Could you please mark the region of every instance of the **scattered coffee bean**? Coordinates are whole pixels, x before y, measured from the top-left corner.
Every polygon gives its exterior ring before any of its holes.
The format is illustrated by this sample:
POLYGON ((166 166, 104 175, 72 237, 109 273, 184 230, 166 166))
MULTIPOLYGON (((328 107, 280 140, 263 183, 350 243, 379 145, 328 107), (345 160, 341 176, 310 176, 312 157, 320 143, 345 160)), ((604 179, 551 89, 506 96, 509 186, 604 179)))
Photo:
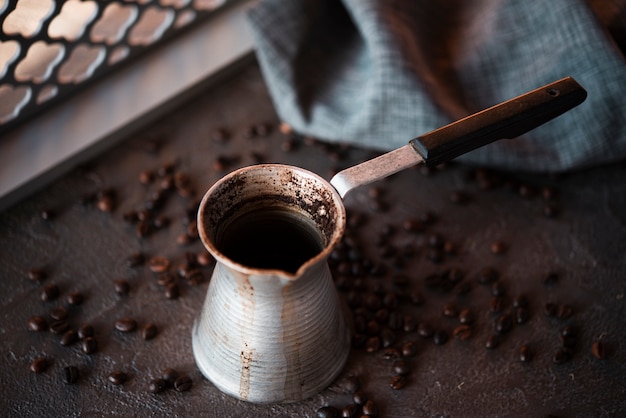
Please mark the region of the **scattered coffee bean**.
POLYGON ((167 382, 161 378, 156 378, 152 380, 151 380, 148 387, 149 392, 155 394, 163 392, 167 387, 167 382))
POLYGON ((505 286, 501 280, 495 280, 491 285, 491 294, 496 297, 500 296, 504 296, 506 292, 505 286))
POLYGON ((472 312, 468 309, 463 309, 459 312, 458 317, 458 319, 461 324, 470 324, 473 322, 474 318, 472 312))
POLYGON ((169 269, 171 263, 169 259, 165 257, 160 256, 156 256, 151 258, 148 262, 149 267, 152 272, 157 273, 163 273, 169 269))
POLYGON ((392 377, 389 383, 389 386, 394 390, 399 390, 405 387, 406 383, 406 377, 401 375, 397 375, 397 376, 392 377))
POLYGON ((179 287, 177 283, 174 282, 172 283, 167 284, 165 291, 165 297, 172 300, 177 299, 180 295, 180 291, 179 287))
POLYGON ((76 331, 69 329, 71 330, 68 330, 61 336, 60 343, 63 346, 69 346, 73 344, 78 341, 78 335, 76 331))
POLYGON ((135 331, 137 327, 137 323, 134 319, 130 318, 124 318, 117 320, 114 325, 116 330, 117 330, 121 332, 126 333, 135 331))
POLYGON ((511 315, 509 314, 502 314, 496 319, 495 324, 495 330, 498 334, 502 334, 507 333, 511 330, 513 325, 513 321, 511 315))
POLYGON ((354 392, 353 397, 352 396, 353 401, 356 405, 363 406, 368 401, 368 397, 366 393, 365 392, 361 390, 356 390, 358 391, 354 392))
POLYGON ((343 418, 358 418, 359 408, 356 404, 349 404, 342 408, 340 412, 340 416, 343 418))
POLYGON ((374 336, 374 337, 367 338, 366 342, 365 343, 365 348, 366 352, 371 353, 378 352, 376 351, 380 350, 381 344, 380 338, 378 336, 374 336))
POLYGON ((143 340, 150 340, 156 337, 158 333, 158 329, 156 325, 152 323, 148 323, 143 326, 141 331, 143 340))
POLYGON ((95 338, 93 337, 87 337, 83 339, 81 343, 81 347, 82 351, 86 354, 91 354, 96 352, 97 348, 97 342, 95 338))
POLYGON ((519 360, 522 362, 529 362, 531 361, 533 356, 532 352, 528 346, 526 345, 522 345, 519 350, 519 360))
POLYGON ((390 348, 386 348, 383 352, 383 358, 387 360, 396 360, 402 357, 402 352, 398 349, 394 347, 388 347, 390 348))
POLYGON ((53 309, 52 309, 49 314, 52 319, 55 320, 63 320, 67 319, 68 315, 68 314, 67 310, 63 307, 57 307, 53 309))
POLYGON ((129 282, 125 279, 118 279, 114 280, 114 288, 115 292, 119 295, 127 295, 130 291, 130 286, 129 282))
POLYGON ((155 173, 149 170, 145 170, 139 173, 139 182, 142 184, 147 185, 153 182, 155 178, 155 173))
POLYGON ((394 374, 399 375, 408 375, 410 371, 410 369, 409 365, 406 361, 402 360, 397 360, 393 363, 392 368, 392 370, 394 374))
POLYGON ((65 320, 56 320, 54 321, 53 321, 49 324, 49 328, 52 333, 58 335, 62 334, 68 330, 69 328, 69 323, 65 320))
POLYGON ((402 346, 401 352, 403 357, 413 357, 416 355, 417 351, 417 344, 413 341, 406 341, 402 346))
POLYGON ((347 393, 353 394, 360 389, 361 385, 360 377, 352 375, 346 378, 344 382, 344 386, 347 393))
POLYGON ((141 252, 136 252, 131 255, 128 259, 128 261, 129 267, 134 268, 132 267, 137 267, 144 264, 145 260, 145 255, 141 252))
POLYGON ((379 411, 377 406, 370 398, 362 407, 362 411, 364 415, 371 417, 377 417, 379 413, 379 411))
POLYGON ((443 316, 450 318, 458 317, 457 316, 458 314, 456 306, 452 303, 447 303, 442 307, 442 312, 443 316))
POLYGON ((189 376, 183 375, 179 377, 174 381, 174 389, 179 392, 184 392, 190 390, 193 384, 192 380, 189 376))
POLYGON ((490 246, 490 251, 494 254, 499 255, 504 254, 507 250, 507 246, 501 241, 494 241, 490 246))
POLYGON ((59 288, 57 285, 53 284, 48 284, 50 285, 45 286, 41 294, 41 300, 44 301, 50 301, 54 300, 59 296, 60 292, 59 288))
POLYGON ((421 322, 423 323, 419 323, 417 327, 417 334, 424 338, 429 338, 433 336, 434 330, 429 324, 421 322))
POLYGON ((565 319, 569 318, 573 315, 573 311, 572 307, 566 304, 560 304, 557 309, 556 316, 561 319, 565 319))
POLYGON ((47 278, 47 273, 44 269, 35 268, 28 271, 28 275, 29 279, 35 282, 41 283, 42 282, 47 278))
POLYGON ((74 384, 78 382, 79 376, 79 369, 75 366, 68 366, 63 368, 63 381, 68 384, 74 384))
POLYGON ((384 329, 380 331, 380 338, 381 344, 383 348, 387 348, 391 346, 395 343, 396 339, 396 334, 391 329, 387 328, 384 329))
POLYGON ((77 334, 80 340, 83 340, 89 337, 93 337, 94 335, 94 329, 92 325, 88 324, 84 324, 78 329, 77 334))
POLYGON ((47 329, 48 325, 47 321, 42 317, 40 316, 32 316, 28 321, 28 322, 27 326, 28 330, 38 332, 44 331, 47 329))
POLYGON ((47 358, 43 357, 38 357, 31 362, 30 366, 30 370, 35 373, 38 374, 42 373, 46 371, 49 365, 49 362, 47 358))
POLYGON ((448 333, 445 331, 435 331, 433 335, 433 340, 434 344, 439 345, 444 345, 448 340, 448 333))
POLYGON ((179 376, 180 376, 179 372, 172 368, 166 368, 162 373, 161 378, 165 381, 168 386, 172 386, 173 388, 174 383, 179 376))
POLYGON ((336 408, 332 406, 323 406, 318 409, 316 413, 317 418, 338 418, 339 416, 339 410, 336 408))
POLYGON ((528 309, 525 307, 516 307, 514 313, 515 311, 515 322, 518 324, 523 324, 527 322, 529 318, 530 315, 528 309))
POLYGON ((483 284, 490 284, 499 278, 499 273, 494 269, 490 267, 486 267, 480 271, 477 277, 477 279, 478 283, 483 284))
POLYGON ((453 329, 453 333, 452 333, 454 337, 462 341, 468 340, 472 335, 472 330, 470 326, 466 324, 462 324, 453 329))
POLYGON ((122 371, 113 371, 108 375, 108 379, 112 384, 117 385, 121 385, 125 383, 128 379, 128 374, 122 371))
POLYGON ((528 305, 528 297, 525 295, 518 295, 513 299, 512 303, 514 308, 527 307, 528 305))
POLYGON ((544 311, 546 315, 546 316, 553 317, 557 315, 558 307, 556 304, 549 302, 544 305, 544 311))
POLYGON ((489 311, 492 313, 498 313, 502 312, 503 308, 504 302, 503 298, 499 296, 492 296, 490 300, 489 307, 489 311))
POLYGON ((66 301, 68 305, 74 306, 78 306, 82 304, 84 300, 84 297, 82 293, 77 291, 74 291, 67 296, 66 301))
POLYGON ((591 351, 594 357, 600 360, 602 360, 606 359, 607 355, 607 350, 606 343, 602 341, 594 341, 591 347, 591 351))
POLYGON ((485 348, 489 349, 493 349, 497 347, 499 345, 500 341, 500 337, 497 335, 490 335, 487 339, 485 343, 485 348))

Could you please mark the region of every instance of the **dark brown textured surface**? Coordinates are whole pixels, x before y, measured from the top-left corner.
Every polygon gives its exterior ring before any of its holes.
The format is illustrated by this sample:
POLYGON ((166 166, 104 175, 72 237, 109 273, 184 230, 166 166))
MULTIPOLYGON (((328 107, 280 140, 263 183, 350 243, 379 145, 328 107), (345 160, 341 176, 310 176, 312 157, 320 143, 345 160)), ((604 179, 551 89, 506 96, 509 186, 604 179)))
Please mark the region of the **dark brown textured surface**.
MULTIPOLYGON (((455 164, 426 176, 420 169, 406 171, 374 186, 382 189, 381 204, 375 204, 368 188, 355 191, 347 197, 348 223, 357 212, 366 216, 365 225, 348 229, 368 259, 386 264, 389 272, 381 278, 366 274, 342 280, 363 297, 378 285, 405 297, 410 291, 393 279, 395 263, 373 244, 385 224, 396 230, 389 240, 400 254, 408 242, 415 251, 399 272, 409 277, 408 289, 420 290, 426 302, 417 307, 402 299, 397 309, 450 334, 448 342, 440 346, 412 331, 399 333, 395 346, 413 339, 417 344, 416 355, 407 360, 411 371, 402 390, 391 390, 392 362, 383 358, 382 351, 367 354, 363 348, 353 349, 344 373, 330 388, 303 403, 284 405, 257 405, 240 402, 220 393, 195 367, 191 350, 191 327, 203 301, 211 268, 203 268, 204 282, 196 286, 181 281, 179 298, 168 298, 147 264, 131 268, 127 259, 140 250, 148 257, 165 256, 172 260, 171 272, 185 259, 185 251, 202 252, 199 239, 182 247, 176 239, 187 229, 182 220, 190 199, 172 193, 161 213, 171 218, 170 226, 139 239, 134 228, 123 220, 123 213, 141 207, 156 185, 142 185, 138 177, 146 169, 155 171, 165 163, 176 162, 176 171, 188 174, 199 198, 223 173, 212 169, 218 156, 235 162, 229 169, 263 160, 298 165, 328 178, 333 170, 370 157, 370 152, 352 149, 325 149, 305 143, 286 153, 275 113, 257 68, 253 65, 222 85, 207 91, 172 114, 16 206, 0 214, 0 387, 0 409, 5 416, 314 416, 321 405, 346 406, 350 401, 346 376, 360 375, 363 390, 376 402, 382 416, 542 416, 551 414, 562 417, 623 416, 626 410, 626 332, 624 302, 626 274, 626 167, 614 165, 554 178, 545 176, 508 175, 538 192, 532 197, 523 197, 529 188, 507 184, 486 190, 467 175, 475 169, 455 164), (484 346, 498 316, 488 312, 492 288, 477 283, 477 274, 488 265, 499 271, 505 291, 504 306, 509 312, 514 296, 528 295, 530 319, 504 335, 498 348, 487 350, 484 346), (77 330, 82 323, 92 323, 98 345, 96 353, 86 355, 77 344, 62 347, 60 334, 29 331, 29 318, 39 315, 51 323, 50 312, 76 290, 85 296, 82 305, 68 307, 70 327, 77 330), (428 274, 458 267, 473 290, 463 296, 426 288, 428 274), (150 393, 150 383, 169 367, 190 376, 194 384, 188 392, 150 393), (472 335, 465 341, 452 335, 460 321, 441 314, 445 304, 473 311, 472 335), (569 324, 579 331, 573 358, 564 364, 553 364, 552 357, 561 344, 560 333, 569 324), (111 214, 79 202, 83 196, 109 187, 115 189, 117 203, 111 214), (429 260, 429 236, 435 233, 455 244, 457 251, 438 264, 429 260), (403 220, 417 218, 428 210, 436 214, 438 220, 419 233, 404 231, 403 220), (551 186, 557 191, 558 217, 543 216, 542 186, 551 186), (548 302, 570 305, 573 313, 567 320, 545 316, 544 307, 548 302), (268 137, 245 138, 249 126, 269 122, 274 128, 268 137), (122 333, 115 329, 115 321, 126 317, 137 320, 138 331, 122 333), (60 295, 53 301, 41 301, 43 288, 57 283, 60 295), (29 369, 34 359, 44 356, 50 361, 46 371, 36 374, 29 369), (127 383, 113 386, 107 376, 118 369, 129 374, 127 383), (606 345, 606 359, 598 360, 592 353, 592 344, 600 338, 606 345), (76 365, 80 376, 74 385, 64 382, 64 368, 76 365), (157 326, 157 336, 144 341, 140 329, 150 322, 157 326), (43 268, 48 275, 40 284, 28 277, 32 268, 43 268), (126 279, 131 287, 128 295, 115 293, 116 279, 126 279), (231 139, 220 142, 210 138, 219 127, 229 131, 231 139), (531 362, 520 362, 520 348, 526 344, 532 352, 531 362), (451 196, 461 189, 469 198, 464 204, 452 203, 451 196), (548 273, 557 272, 556 284, 542 283, 548 273), (162 144, 155 152, 152 140, 162 144)), ((421 133, 407 131, 407 140, 421 133)))

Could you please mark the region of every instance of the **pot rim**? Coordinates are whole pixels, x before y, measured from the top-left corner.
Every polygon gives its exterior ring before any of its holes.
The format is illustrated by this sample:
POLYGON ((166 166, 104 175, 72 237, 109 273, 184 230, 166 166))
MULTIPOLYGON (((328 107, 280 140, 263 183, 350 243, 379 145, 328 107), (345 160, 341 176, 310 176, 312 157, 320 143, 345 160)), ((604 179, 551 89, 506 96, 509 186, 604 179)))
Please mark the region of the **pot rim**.
POLYGON ((310 268, 327 259, 332 251, 340 241, 345 231, 346 223, 346 211, 341 197, 334 187, 326 180, 317 174, 303 168, 285 164, 266 163, 243 167, 232 171, 221 178, 212 185, 203 196, 198 208, 197 219, 198 231, 202 242, 205 247, 218 262, 245 275, 266 276, 278 276, 291 280, 295 280, 303 275, 310 268), (218 190, 223 183, 248 171, 259 171, 273 169, 294 171, 306 177, 312 178, 330 192, 332 197, 332 203, 337 211, 336 224, 328 242, 318 254, 302 264, 294 274, 283 270, 277 269, 254 268, 239 263, 231 259, 218 250, 204 227, 205 208, 212 195, 218 190))

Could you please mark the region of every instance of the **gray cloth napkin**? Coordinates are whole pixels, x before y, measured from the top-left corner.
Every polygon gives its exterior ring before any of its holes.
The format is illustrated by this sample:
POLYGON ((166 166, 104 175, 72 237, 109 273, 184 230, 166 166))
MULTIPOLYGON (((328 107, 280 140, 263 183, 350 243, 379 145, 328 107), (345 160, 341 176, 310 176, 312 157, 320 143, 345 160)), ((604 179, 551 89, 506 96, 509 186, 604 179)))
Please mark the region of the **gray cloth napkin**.
POLYGON ((538 171, 564 171, 615 161, 626 157, 626 61, 618 43, 626 32, 626 1, 538 0, 265 0, 249 11, 249 18, 256 40, 257 56, 279 117, 300 133, 328 141, 356 144, 382 151, 405 145, 410 139, 468 115, 567 76, 575 78, 588 92, 588 99, 580 106, 518 139, 499 141, 460 157, 462 161, 497 168, 538 171))

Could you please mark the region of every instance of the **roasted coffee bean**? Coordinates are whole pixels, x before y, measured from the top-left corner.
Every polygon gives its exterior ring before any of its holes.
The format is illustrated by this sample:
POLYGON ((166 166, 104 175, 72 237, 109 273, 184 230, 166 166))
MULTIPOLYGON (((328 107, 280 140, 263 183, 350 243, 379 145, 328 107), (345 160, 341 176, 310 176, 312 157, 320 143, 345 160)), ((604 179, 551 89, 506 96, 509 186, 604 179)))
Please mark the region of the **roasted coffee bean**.
POLYGON ((511 330, 513 325, 513 321, 511 315, 509 314, 502 314, 496 319, 495 324, 495 330, 498 334, 502 334, 507 333, 511 330))
POLYGON ((370 398, 362 407, 362 411, 364 415, 372 417, 377 417, 379 413, 379 411, 377 406, 370 398))
POLYGON ((139 182, 142 184, 147 185, 153 182, 155 178, 155 174, 153 171, 149 170, 144 170, 140 172, 139 177, 139 182))
POLYGON ((444 253, 449 255, 453 255, 456 254, 457 250, 457 245, 450 241, 445 241, 442 248, 444 253))
POLYGON ((467 281, 463 281, 456 286, 456 294, 460 296, 467 295, 472 289, 472 285, 471 283, 467 281))
POLYGON ((126 333, 135 331, 137 327, 137 323, 134 319, 130 318, 123 318, 117 320, 114 325, 116 330, 126 333))
POLYGON ((470 324, 474 321, 474 317, 472 313, 469 309, 463 309, 459 312, 458 317, 458 319, 461 324, 470 324))
POLYGON ((403 317, 403 330, 406 332, 411 332, 415 331, 417 327, 417 323, 413 315, 409 314, 405 314, 403 317))
POLYGON ((155 273, 163 273, 169 269, 171 263, 169 259, 165 257, 159 256, 155 256, 150 259, 148 263, 150 270, 155 273))
POLYGON ((497 280, 499 276, 499 273, 494 269, 490 267, 486 267, 481 270, 478 275, 477 278, 478 283, 483 284, 490 284, 497 280))
POLYGON ((433 340, 434 344, 439 345, 444 345, 448 340, 448 333, 445 331, 435 331, 433 334, 433 340))
POLYGON ((353 397, 352 397, 354 404, 361 406, 365 405, 365 403, 369 400, 367 395, 363 390, 358 390, 353 393, 353 397))
POLYGON ((167 286, 172 283, 176 282, 176 278, 170 273, 161 273, 157 278, 157 284, 161 286, 167 286))
POLYGON ((46 221, 49 221, 53 219, 55 214, 53 210, 49 209, 46 209, 41 212, 41 218, 46 221))
POLYGON ((366 352, 371 353, 375 352, 379 350, 380 350, 381 345, 381 341, 379 337, 378 336, 374 336, 374 337, 367 338, 365 342, 365 346, 366 352))
POLYGON ((405 387, 406 383, 406 377, 401 375, 397 375, 397 376, 392 377, 389 383, 389 386, 394 390, 399 390, 405 387))
POLYGON ((411 304, 415 306, 420 306, 424 304, 425 300, 425 299, 422 293, 418 291, 410 291, 408 295, 408 299, 411 304))
POLYGON ((29 279, 35 282, 39 283, 45 280, 48 276, 46 271, 42 269, 36 268, 35 268, 28 271, 28 275, 29 279))
POLYGON ((96 201, 96 206, 100 211, 105 212, 112 212, 115 206, 115 201, 113 197, 108 195, 98 197, 96 201))
POLYGON ((420 221, 416 219, 407 219, 403 221, 402 226, 404 230, 408 232, 415 233, 423 231, 425 228, 424 224, 420 221))
POLYGON ((401 351, 394 347, 387 347, 383 352, 383 358, 387 360, 395 360, 399 359, 402 355, 401 351))
POLYGON ((515 311, 515 322, 518 324, 523 324, 527 322, 529 318, 530 315, 528 309, 525 307, 516 307, 514 313, 515 311))
POLYGON ((525 295, 518 295, 513 299, 512 303, 514 308, 518 308, 522 307, 526 308, 528 305, 528 297, 525 295))
POLYGON ((165 297, 172 300, 177 299, 180 295, 180 290, 178 284, 174 282, 175 283, 170 283, 166 286, 165 291, 165 297))
POLYGON ((163 371, 163 372, 161 376, 162 379, 166 382, 168 386, 173 386, 175 381, 180 376, 179 372, 172 368, 168 368, 163 371))
POLYGON ((78 382, 79 376, 79 369, 75 366, 67 366, 63 368, 63 381, 68 384, 74 384, 78 382))
POLYGON ((137 211, 133 210, 129 210, 123 214, 123 218, 125 222, 132 224, 136 223, 139 219, 139 217, 137 211))
POLYGON ((522 345, 519 350, 519 360, 522 362, 529 362, 532 360, 533 354, 530 348, 526 345, 522 345))
POLYGON ((504 302, 503 298, 498 296, 494 296, 490 298, 489 309, 490 313, 498 313, 502 312, 503 308, 504 302))
POLYGON ((152 323, 148 323, 143 326, 141 331, 142 337, 145 340, 150 340, 156 337, 158 333, 158 329, 156 325, 152 323))
POLYGON ((340 410, 340 417, 345 418, 358 418, 359 408, 356 404, 349 404, 340 410))
POLYGON ((501 241, 494 241, 490 246, 490 251, 494 254, 499 255, 504 254, 507 250, 507 246, 501 241))
POLYGON ((53 284, 48 284, 50 285, 45 286, 41 294, 41 300, 45 302, 46 301, 50 301, 54 300, 59 296, 60 292, 59 288, 57 285, 53 284))
POLYGON ((67 310, 63 307, 57 307, 53 309, 52 309, 49 314, 52 319, 55 320, 63 320, 67 319, 68 315, 68 314, 67 310))
POLYGON ((488 337, 485 343, 485 348, 489 349, 493 349, 497 347, 499 345, 500 341, 500 337, 497 335, 492 335, 488 337))
POLYGON ((571 358, 571 354, 568 350, 564 349, 561 349, 554 353, 554 354, 552 358, 553 363, 558 364, 562 364, 568 362, 571 358))
POLYGON ((185 375, 183 375, 179 377, 174 381, 174 389, 179 392, 184 392, 190 390, 193 384, 192 380, 189 376, 185 375))
POLYGON ((80 340, 83 340, 89 337, 93 337, 94 333, 94 329, 92 325, 88 324, 84 324, 78 329, 77 334, 80 340))
POLYGON ((201 266, 209 266, 213 264, 214 263, 214 259, 211 254, 205 251, 203 251, 197 254, 197 263, 201 266))
POLYGON ((442 311, 443 316, 450 318, 452 318, 457 317, 458 313, 456 306, 453 303, 449 302, 451 303, 447 303, 443 306, 442 311))
POLYGON ((167 382, 161 378, 156 378, 152 380, 151 380, 148 387, 149 392, 155 394, 163 392, 167 387, 167 382))
POLYGON ((402 360, 397 360, 393 363, 392 368, 392 372, 397 375, 407 375, 410 373, 410 369, 409 365, 406 361, 402 360))
POLYGON ((365 307, 371 311, 374 311, 378 309, 383 305, 379 296, 373 293, 368 293, 365 297, 364 301, 365 307))
POLYGON ((323 406, 318 409, 316 413, 317 418, 338 418, 339 416, 339 410, 336 408, 332 406, 323 406))
POLYGON ((596 358, 600 360, 602 360, 606 359, 607 355, 607 350, 606 343, 602 341, 594 341, 592 344, 591 349, 592 355, 596 358))
POLYGON ((35 373, 38 374, 42 373, 46 371, 49 365, 49 362, 47 358, 43 357, 38 357, 31 362, 30 366, 30 370, 35 373))
POLYGON ((498 280, 497 280, 492 283, 491 288, 491 294, 496 297, 500 296, 504 296, 506 294, 506 290, 504 285, 502 281, 498 280))
POLYGON ((108 375, 108 379, 112 384, 117 385, 121 385, 125 383, 128 379, 128 375, 125 372, 121 371, 113 371, 108 375))
POLYGON ((96 352, 97 348, 97 342, 95 338, 93 337, 86 337, 82 340, 81 344, 81 348, 82 350, 85 354, 91 354, 96 352))
POLYGON ((42 317, 40 316, 34 316, 29 319, 27 324, 28 330, 38 332, 44 331, 47 329, 48 325, 47 321, 42 317))
POLYGON ((419 335, 424 338, 431 338, 434 332, 433 328, 428 324, 423 322, 418 324, 417 329, 418 335, 419 335))
POLYGON ((395 343, 396 339, 396 334, 390 329, 387 328, 380 331, 380 338, 381 344, 383 348, 387 348, 391 346, 395 343))
POLYGON ((470 326, 466 324, 462 324, 453 329, 453 333, 452 333, 454 337, 462 341, 468 340, 472 335, 472 330, 470 326))
POLYGON ((71 330, 68 330, 61 336, 60 343, 63 346, 69 346, 73 344, 78 341, 78 335, 76 331, 69 329, 71 330))
POLYGON ((377 310, 374 316, 375 320, 380 324, 385 324, 388 322, 390 313, 388 309, 382 308, 378 310, 377 310))
POLYGON ((74 291, 67 296, 66 301, 68 305, 74 306, 78 306, 82 304, 84 300, 84 297, 82 293, 78 291, 74 291))
POLYGON ((146 220, 147 221, 140 221, 137 225, 135 230, 136 232, 137 237, 142 238, 144 238, 150 235, 153 231, 153 227, 151 222, 146 220))
POLYGON ((404 357, 413 357, 416 355, 417 351, 417 344, 413 341, 408 341, 403 344, 401 350, 403 358, 404 357))
POLYGON ((403 328, 403 315, 396 311, 389 313, 388 325, 390 329, 394 330, 398 330, 402 328, 403 328))
POLYGON ((141 252, 136 252, 131 255, 128 259, 129 268, 130 267, 137 267, 144 264, 145 260, 145 255, 141 252))
POLYGON ((575 337, 579 334, 578 333, 577 329, 573 326, 570 325, 563 328, 561 332, 561 335, 565 337, 575 337))
POLYGON ((56 321, 52 321, 49 325, 49 328, 52 333, 58 335, 62 334, 68 330, 69 326, 68 322, 65 320, 54 320, 56 321))

